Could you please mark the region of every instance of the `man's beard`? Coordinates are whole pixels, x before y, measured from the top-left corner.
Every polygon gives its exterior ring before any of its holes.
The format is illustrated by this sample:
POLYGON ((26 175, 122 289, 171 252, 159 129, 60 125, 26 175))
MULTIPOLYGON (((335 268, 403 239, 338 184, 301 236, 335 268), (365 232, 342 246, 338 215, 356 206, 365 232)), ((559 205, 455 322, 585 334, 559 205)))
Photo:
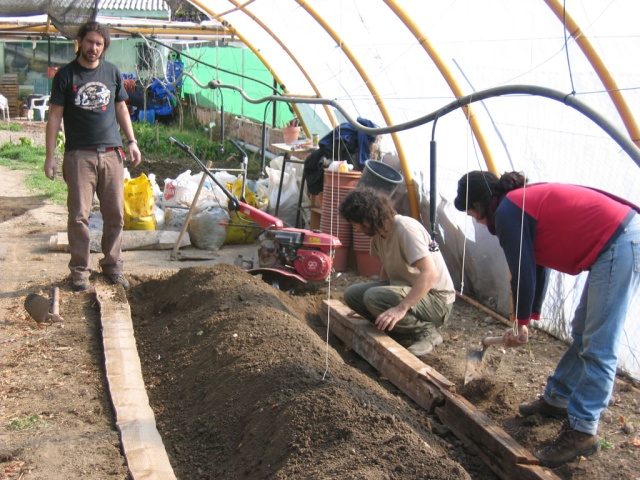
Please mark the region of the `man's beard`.
POLYGON ((84 51, 81 51, 81 55, 83 59, 89 63, 91 63, 95 61, 100 59, 100 56, 94 53, 93 55, 97 58, 94 60, 90 58, 89 57, 90 54, 84 51))

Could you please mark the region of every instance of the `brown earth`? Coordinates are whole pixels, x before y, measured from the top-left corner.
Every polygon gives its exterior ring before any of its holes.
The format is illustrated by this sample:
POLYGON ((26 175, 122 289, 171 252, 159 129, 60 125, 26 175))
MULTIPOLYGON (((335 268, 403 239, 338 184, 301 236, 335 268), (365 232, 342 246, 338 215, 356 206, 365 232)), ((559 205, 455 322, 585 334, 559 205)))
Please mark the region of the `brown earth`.
MULTIPOLYGON (((346 285, 362 279, 352 272, 332 276, 330 285, 289 296, 230 264, 233 248, 224 246, 217 261, 179 262, 170 260, 168 251, 125 252, 125 266, 133 287, 127 292, 151 406, 176 475, 179 479, 297 478, 394 479, 437 478, 493 479, 493 473, 464 447, 436 417, 428 415, 325 328, 320 307, 322 299, 339 298, 346 285)), ((129 479, 116 428, 104 372, 99 311, 93 291, 73 295, 67 283, 67 254, 48 252, 49 235, 65 229, 65 209, 23 189, 23 173, 0 168, 3 192, 0 197, 0 472, 1 479, 129 479), (60 287, 62 323, 38 324, 23 310, 24 299, 29 292, 49 296, 52 286, 60 287)), ((468 349, 478 348, 481 337, 503 333, 505 325, 459 299, 451 319, 442 332, 445 342, 422 360, 456 383, 458 391, 497 422, 522 445, 534 452, 551 439, 560 427, 560 421, 519 418, 517 404, 536 398, 566 345, 537 330, 528 347, 510 351, 492 347, 485 361, 490 367, 484 378, 462 387, 468 349)), ((598 454, 554 470, 561 479, 640 479, 640 398, 638 384, 620 376, 611 405, 603 416, 599 430, 607 447, 598 454)), ((93 281, 105 281, 95 272, 93 281)), ((28 134, 41 140, 41 132, 28 134)))

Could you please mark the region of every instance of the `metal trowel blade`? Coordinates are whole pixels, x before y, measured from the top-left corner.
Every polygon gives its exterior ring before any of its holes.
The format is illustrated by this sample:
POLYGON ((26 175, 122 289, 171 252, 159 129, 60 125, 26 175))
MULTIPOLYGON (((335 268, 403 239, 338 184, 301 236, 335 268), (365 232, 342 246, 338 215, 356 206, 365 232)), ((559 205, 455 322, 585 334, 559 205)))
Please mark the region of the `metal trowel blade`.
POLYGON ((50 313, 50 311, 52 304, 50 300, 40 295, 33 293, 26 296, 24 304, 25 309, 34 320, 38 323, 57 321, 61 321, 59 315, 50 313))
POLYGON ((483 345, 483 349, 479 351, 475 350, 469 351, 467 355, 467 360, 464 379, 464 387, 470 382, 482 378, 483 374, 482 372, 483 360, 489 346, 487 345, 483 345))

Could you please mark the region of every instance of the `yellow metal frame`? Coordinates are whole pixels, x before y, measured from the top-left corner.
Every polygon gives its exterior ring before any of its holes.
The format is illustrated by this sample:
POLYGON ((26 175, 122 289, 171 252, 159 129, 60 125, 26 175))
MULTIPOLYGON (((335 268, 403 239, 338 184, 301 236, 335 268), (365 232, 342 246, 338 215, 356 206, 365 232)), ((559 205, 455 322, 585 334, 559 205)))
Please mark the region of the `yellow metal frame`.
MULTIPOLYGON (((256 56, 263 63, 275 80, 281 87, 286 94, 287 91, 285 85, 258 49, 253 46, 248 40, 233 27, 230 23, 223 19, 208 7, 204 5, 198 0, 190 0, 192 4, 194 4, 212 17, 220 21, 225 28, 243 42, 256 56)), ((302 118, 296 104, 291 104, 291 105, 297 117, 302 118)))
MULTIPOLYGON (((387 125, 393 125, 390 115, 373 82, 350 49, 333 29, 313 8, 309 6, 305 0, 294 0, 313 17, 332 38, 347 57, 361 77, 371 94, 387 125)), ((397 151, 405 177, 405 181, 408 188, 408 194, 412 216, 416 218, 420 217, 418 203, 414 187, 413 178, 410 171, 407 167, 406 157, 397 133, 390 133, 397 151)))
MULTIPOLYGON (((322 95, 312 79, 297 59, 284 43, 280 39, 267 25, 246 8, 247 3, 241 4, 235 0, 227 0, 238 8, 236 9, 242 12, 251 18, 255 22, 278 43, 283 50, 291 59, 301 72, 317 96, 317 98, 322 98, 322 95)), ((336 126, 337 122, 332 112, 327 105, 323 105, 323 108, 333 128, 336 126)), ((310 137, 312 132, 309 132, 304 122, 304 119, 300 118, 302 125, 307 137, 310 137)))
MULTIPOLYGON (((262 62, 283 90, 285 96, 290 95, 283 82, 257 48, 253 45, 227 21, 223 19, 224 15, 238 10, 248 16, 280 45, 303 75, 318 98, 322 98, 321 93, 299 61, 274 32, 246 7, 253 1, 241 3, 237 0, 228 0, 235 8, 217 15, 202 0, 190 0, 194 5, 221 22, 222 27, 184 26, 171 26, 167 27, 145 26, 111 25, 113 33, 117 38, 123 31, 158 37, 206 39, 234 36, 244 43, 262 62)), ((575 21, 558 0, 543 0, 575 40, 603 83, 633 142, 640 147, 640 130, 633 114, 611 74, 587 37, 575 21)), ((363 80, 370 92, 387 125, 392 125, 391 116, 376 88, 365 70, 351 50, 332 27, 304 0, 295 0, 330 36, 345 55, 363 80)), ((434 47, 417 25, 395 0, 383 0, 386 4, 409 30, 432 60, 457 99, 464 95, 462 89, 434 47)), ((419 219, 419 211, 413 179, 400 139, 395 132, 391 136, 398 154, 407 186, 412 216, 419 219)), ((488 144, 481 130, 479 123, 470 106, 464 106, 463 109, 489 170, 498 173, 488 144)), ((0 36, 3 32, 14 35, 55 35, 60 32, 47 20, 46 25, 32 25, 16 30, 15 25, 0 25, 0 36)), ((322 105, 334 128, 336 124, 335 117, 327 105, 322 105)), ((291 103, 292 107, 297 116, 303 121, 296 103, 291 103)), ((308 136, 307 129, 303 122, 303 127, 308 136)))

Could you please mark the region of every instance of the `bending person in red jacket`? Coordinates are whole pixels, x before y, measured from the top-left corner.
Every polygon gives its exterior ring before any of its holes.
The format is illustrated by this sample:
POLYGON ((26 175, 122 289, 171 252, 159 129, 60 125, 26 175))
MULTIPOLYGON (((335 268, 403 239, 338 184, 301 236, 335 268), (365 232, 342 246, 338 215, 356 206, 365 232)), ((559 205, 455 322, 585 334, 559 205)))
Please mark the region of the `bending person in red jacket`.
POLYGON ((568 418, 568 425, 551 444, 536 454, 542 465, 554 468, 580 456, 591 455, 599 450, 600 442, 597 435, 599 416, 609 403, 613 387, 618 359, 617 350, 630 302, 640 283, 640 216, 636 215, 638 207, 607 193, 581 186, 555 183, 526 184, 525 176, 516 172, 506 173, 499 178, 490 172, 472 171, 459 180, 455 205, 458 210, 465 211, 498 237, 511 273, 511 287, 518 327, 517 334, 510 330, 504 336, 505 344, 515 347, 528 343, 529 321, 539 319, 547 284, 547 268, 573 275, 589 270, 582 297, 572 320, 572 343, 549 378, 543 396, 531 403, 519 405, 521 415, 559 416, 568 418))

